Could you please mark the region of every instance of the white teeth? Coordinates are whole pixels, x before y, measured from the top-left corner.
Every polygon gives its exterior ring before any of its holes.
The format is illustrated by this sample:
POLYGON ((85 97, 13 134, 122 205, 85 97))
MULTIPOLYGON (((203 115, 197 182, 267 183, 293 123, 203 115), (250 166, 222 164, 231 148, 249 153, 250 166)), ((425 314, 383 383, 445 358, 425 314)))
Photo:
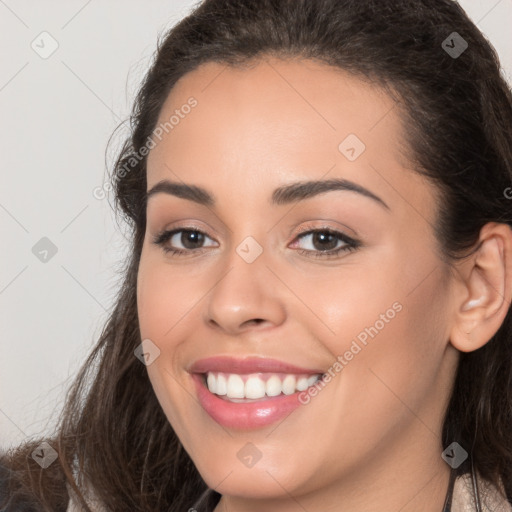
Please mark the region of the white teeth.
POLYGON ((274 397, 281 394, 290 395, 298 391, 303 391, 314 384, 320 379, 321 375, 313 375, 308 377, 303 375, 293 375, 273 374, 265 381, 260 374, 245 375, 231 374, 208 372, 206 380, 207 386, 210 392, 222 396, 227 395, 227 398, 234 399, 260 399, 266 396, 270 397, 274 397))
POLYGON ((208 373, 207 378, 207 383, 208 389, 217 389, 216 383, 217 379, 215 375, 212 373, 208 373))
POLYGON ((274 375, 269 378, 266 383, 266 395, 272 397, 281 394, 282 390, 281 379, 277 376, 274 375))
POLYGON ((303 391, 307 389, 309 387, 308 380, 306 377, 301 377, 303 378, 299 378, 297 382, 297 390, 299 391, 303 391))
POLYGON ((227 394, 228 398, 245 398, 244 382, 242 378, 238 375, 234 374, 230 374, 228 378, 227 385, 227 394))
POLYGON ((256 399, 265 396, 266 387, 263 381, 257 377, 249 377, 245 384, 245 398, 256 399))
MULTIPOLYGON (((216 386, 216 394, 222 396, 226 395, 227 393, 227 382, 225 376, 221 374, 220 373, 217 377, 216 386)), ((209 390, 210 388, 208 384, 209 390)))
POLYGON ((312 386, 320 377, 318 376, 312 376, 307 379, 308 387, 312 386))
POLYGON ((283 393, 286 395, 294 394, 296 385, 296 380, 294 376, 292 375, 287 375, 283 381, 282 385, 283 393))

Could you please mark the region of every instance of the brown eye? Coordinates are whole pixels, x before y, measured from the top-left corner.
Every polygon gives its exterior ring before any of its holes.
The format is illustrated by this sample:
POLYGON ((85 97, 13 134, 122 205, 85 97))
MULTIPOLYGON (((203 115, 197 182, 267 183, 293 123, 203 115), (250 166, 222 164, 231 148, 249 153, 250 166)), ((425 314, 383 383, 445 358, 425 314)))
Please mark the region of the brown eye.
POLYGON ((324 257, 335 256, 341 252, 352 251, 358 248, 362 243, 349 237, 340 232, 325 228, 321 229, 311 230, 301 234, 296 239, 300 241, 307 240, 308 242, 301 244, 303 246, 297 249, 299 253, 307 256, 318 257, 324 257), (310 246, 306 249, 304 246, 310 246))
POLYGON ((196 245, 199 244, 199 245, 203 242, 205 237, 203 233, 197 231, 181 230, 181 237, 179 237, 180 243, 187 249, 197 249, 196 245))
POLYGON ((156 236, 153 241, 156 245, 160 245, 165 252, 177 254, 192 253, 195 251, 199 251, 205 247, 204 244, 207 239, 214 241, 200 230, 194 229, 187 229, 181 228, 177 229, 164 231, 156 236))
POLYGON ((316 250, 330 250, 335 249, 337 245, 339 240, 334 234, 327 232, 322 232, 318 231, 313 233, 312 240, 312 244, 316 250))

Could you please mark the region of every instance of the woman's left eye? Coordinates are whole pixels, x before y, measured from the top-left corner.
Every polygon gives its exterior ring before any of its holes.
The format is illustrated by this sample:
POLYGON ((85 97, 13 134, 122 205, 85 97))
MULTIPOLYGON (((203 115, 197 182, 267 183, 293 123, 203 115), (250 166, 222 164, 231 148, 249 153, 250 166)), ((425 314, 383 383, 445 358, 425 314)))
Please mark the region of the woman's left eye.
POLYGON ((326 258, 335 256, 342 252, 356 250, 362 243, 351 238, 340 232, 325 228, 321 228, 308 231, 299 235, 297 238, 300 241, 309 239, 309 244, 304 244, 314 248, 312 249, 298 249, 299 254, 315 257, 322 257, 326 258), (342 245, 338 245, 341 241, 342 245))
MULTIPOLYGON (((360 242, 351 238, 340 232, 329 229, 321 228, 304 232, 297 236, 298 241, 309 240, 309 244, 312 249, 300 248, 296 251, 309 257, 332 257, 342 252, 356 250, 361 244, 360 242)), ((202 231, 195 229, 180 229, 163 231, 154 237, 153 242, 157 245, 161 246, 164 252, 178 256, 202 250, 205 246, 203 245, 207 239, 215 242, 202 231), (175 247, 178 242, 183 247, 175 247)))

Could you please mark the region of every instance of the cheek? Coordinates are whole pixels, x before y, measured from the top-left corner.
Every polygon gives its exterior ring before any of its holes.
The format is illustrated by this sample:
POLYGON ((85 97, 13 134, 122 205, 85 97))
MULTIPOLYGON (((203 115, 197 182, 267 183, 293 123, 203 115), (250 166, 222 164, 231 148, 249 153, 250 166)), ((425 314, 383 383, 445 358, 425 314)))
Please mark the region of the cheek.
POLYGON ((418 262, 417 258, 411 258, 398 264, 382 259, 380 265, 365 269, 363 274, 353 269, 330 284, 310 287, 308 296, 324 322, 309 323, 315 338, 320 339, 332 358, 331 370, 332 380, 331 392, 340 411, 350 411, 350 417, 343 413, 333 421, 333 434, 339 430, 351 431, 364 445, 364 439, 376 438, 375 425, 384 430, 398 422, 410 419, 409 407, 416 412, 428 400, 438 374, 446 345, 448 292, 442 273, 433 260, 418 262))
POLYGON ((202 295, 202 284, 200 280, 196 282, 188 271, 174 268, 157 256, 151 255, 145 256, 143 251, 139 267, 137 289, 137 306, 139 322, 142 337, 149 338, 167 348, 172 339, 177 339, 177 333, 182 325, 186 323, 187 316, 193 313, 193 309, 202 295))
POLYGON ((175 430, 183 436, 187 431, 183 423, 187 409, 194 406, 189 393, 185 392, 179 381, 182 377, 183 370, 181 366, 181 346, 186 315, 190 308, 191 299, 188 300, 174 277, 176 273, 171 271, 170 267, 153 257, 145 255, 143 251, 139 267, 137 286, 137 308, 141 335, 141 339, 149 339, 157 345, 160 350, 160 354, 147 368, 148 376, 155 394, 166 417, 175 430))
POLYGON ((151 339, 155 341, 163 338, 165 334, 172 326, 172 313, 175 309, 176 303, 175 296, 172 292, 172 288, 171 283, 168 283, 164 273, 158 271, 158 268, 146 260, 148 259, 142 259, 139 269, 137 289, 137 306, 139 322, 142 337, 151 339))

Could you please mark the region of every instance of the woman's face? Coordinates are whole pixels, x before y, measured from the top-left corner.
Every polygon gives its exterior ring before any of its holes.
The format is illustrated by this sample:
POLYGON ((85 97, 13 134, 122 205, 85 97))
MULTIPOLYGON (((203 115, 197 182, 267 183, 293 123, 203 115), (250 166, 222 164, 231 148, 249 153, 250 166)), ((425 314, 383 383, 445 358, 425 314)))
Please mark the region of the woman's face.
POLYGON ((173 186, 162 187, 148 198, 147 227, 138 276, 138 310, 142 338, 153 355, 147 369, 157 397, 169 421, 208 485, 229 496, 307 502, 311 497, 335 492, 353 500, 381 487, 402 479, 402 501, 424 500, 431 487, 406 489, 406 483, 446 476, 448 467, 441 458, 441 426, 458 354, 449 343, 451 282, 438 254, 433 228, 436 211, 436 189, 409 168, 399 152, 403 134, 397 106, 379 88, 344 72, 315 62, 268 59, 242 70, 211 62, 185 75, 172 90, 161 111, 149 153, 147 171, 148 191, 161 181, 202 188, 210 195, 186 193, 173 186), (176 231, 158 244, 153 241, 164 231, 176 231), (329 190, 320 183, 336 179, 340 185, 329 190), (312 385, 316 375, 326 372, 325 380, 312 385), (209 373, 213 392, 204 385, 209 373), (320 182, 300 188, 297 183, 320 182), (177 255, 164 249, 182 250, 177 255))

